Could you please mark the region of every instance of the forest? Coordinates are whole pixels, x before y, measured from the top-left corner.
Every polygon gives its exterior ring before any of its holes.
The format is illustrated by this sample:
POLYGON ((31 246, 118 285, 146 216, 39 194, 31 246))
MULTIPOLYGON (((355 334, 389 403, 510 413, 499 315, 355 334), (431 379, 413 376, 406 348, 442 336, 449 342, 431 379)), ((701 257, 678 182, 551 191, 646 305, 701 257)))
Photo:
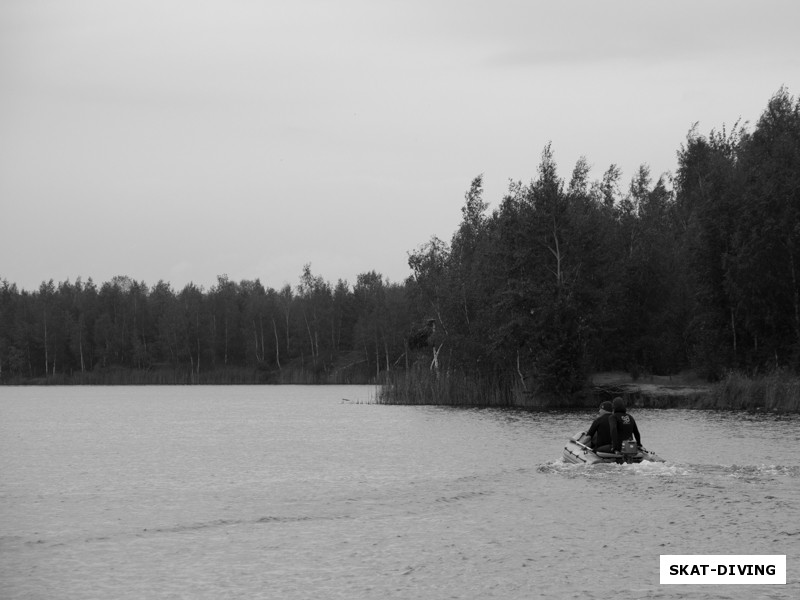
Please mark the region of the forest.
POLYGON ((580 159, 566 178, 560 175, 551 144, 545 147, 531 182, 510 182, 506 193, 490 212, 479 174, 466 190, 460 224, 448 241, 434 237, 408 253, 409 278, 393 284, 375 270, 333 285, 304 266, 297 285, 274 289, 256 280, 235 282, 222 275, 208 291, 191 284, 178 291, 162 280, 152 286, 121 276, 99 285, 91 281, 43 282, 38 290, 26 291, 3 279, 0 283, 0 382, 11 383, 356 383, 397 381, 410 375, 451 379, 473 389, 567 397, 580 391, 593 371, 624 370, 634 375, 669 374, 692 368, 712 382, 733 371, 751 376, 779 371, 796 375, 800 369, 800 103, 783 87, 770 99, 755 126, 739 123, 703 134, 693 126, 678 151, 676 172, 655 176, 643 164, 627 184, 615 164, 593 181, 587 159, 580 159))

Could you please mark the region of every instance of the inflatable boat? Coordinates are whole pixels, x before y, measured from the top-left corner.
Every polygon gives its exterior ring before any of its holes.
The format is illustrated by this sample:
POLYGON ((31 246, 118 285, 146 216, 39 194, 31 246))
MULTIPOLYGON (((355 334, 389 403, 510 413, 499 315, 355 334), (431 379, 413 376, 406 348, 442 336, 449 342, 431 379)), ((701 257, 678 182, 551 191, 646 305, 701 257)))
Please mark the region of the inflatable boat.
POLYGON ((582 431, 568 440, 563 452, 563 458, 565 462, 577 464, 622 463, 665 462, 662 458, 645 448, 636 446, 635 442, 630 443, 624 442, 622 452, 612 453, 597 452, 580 441, 586 435, 582 431))

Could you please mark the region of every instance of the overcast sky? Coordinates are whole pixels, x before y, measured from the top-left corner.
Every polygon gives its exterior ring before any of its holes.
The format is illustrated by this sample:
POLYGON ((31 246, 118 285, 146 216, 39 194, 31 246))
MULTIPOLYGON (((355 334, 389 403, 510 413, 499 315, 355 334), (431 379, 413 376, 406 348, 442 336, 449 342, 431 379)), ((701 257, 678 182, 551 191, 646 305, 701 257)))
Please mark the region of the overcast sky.
POLYGON ((578 158, 585 155, 597 180, 612 162, 621 168, 626 186, 640 164, 647 163, 655 175, 676 169, 676 153, 695 121, 703 134, 741 119, 753 124, 782 84, 796 98, 800 92, 799 1, 509 0, 1 0, 0 5, 0 277, 31 291, 47 280, 93 279, 98 284, 123 274, 153 286, 161 278, 178 290, 190 281, 209 289, 221 273, 236 281, 259 278, 266 286, 296 285, 305 263, 331 284, 374 269, 396 283, 408 276, 407 254, 435 235, 448 241, 459 224, 465 193, 476 174, 485 174, 485 201, 496 208, 511 181, 534 179, 543 147, 550 141, 562 176, 568 179, 578 158))

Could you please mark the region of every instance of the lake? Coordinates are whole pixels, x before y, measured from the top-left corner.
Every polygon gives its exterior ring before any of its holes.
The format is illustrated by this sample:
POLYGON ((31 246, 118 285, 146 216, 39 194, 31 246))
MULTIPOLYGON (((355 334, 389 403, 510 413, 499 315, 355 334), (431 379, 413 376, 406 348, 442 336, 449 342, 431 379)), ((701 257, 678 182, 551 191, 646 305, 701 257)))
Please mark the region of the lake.
POLYGON ((662 464, 578 466, 561 462, 565 439, 591 424, 592 412, 541 412, 376 405, 372 386, 156 386, 152 387, 0 387, 0 598, 9 599, 241 599, 524 598, 800 598, 800 417, 684 410, 633 410, 646 445, 668 461, 662 464), (660 554, 787 554, 787 586, 660 586, 660 554))

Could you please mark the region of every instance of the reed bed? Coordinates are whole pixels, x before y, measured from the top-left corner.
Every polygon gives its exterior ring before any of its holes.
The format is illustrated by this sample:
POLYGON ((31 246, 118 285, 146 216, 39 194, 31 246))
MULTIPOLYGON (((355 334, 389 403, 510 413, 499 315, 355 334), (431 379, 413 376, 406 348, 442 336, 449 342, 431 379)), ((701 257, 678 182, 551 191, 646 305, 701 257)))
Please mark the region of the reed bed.
POLYGON ((781 412, 789 412, 796 413, 800 412, 800 377, 781 371, 777 371, 772 373, 753 377, 730 371, 723 380, 713 386, 703 401, 703 405, 697 407, 716 409, 781 412))
POLYGON ((423 368, 413 368, 407 371, 395 371, 384 375, 376 400, 377 404, 398 405, 433 405, 471 407, 510 407, 517 406, 514 384, 503 380, 468 377, 464 372, 436 372, 423 368))
MULTIPOLYGON (((424 368, 390 373, 385 376, 376 399, 377 404, 460 406, 465 407, 508 407, 534 409, 569 409, 594 407, 602 398, 595 393, 579 393, 565 399, 525 392, 512 380, 489 380, 471 377, 461 372, 434 373, 424 368)), ((800 377, 782 372, 753 377, 731 372, 720 382, 711 387, 708 392, 635 397, 622 392, 632 405, 656 408, 675 408, 800 413, 800 377)))

